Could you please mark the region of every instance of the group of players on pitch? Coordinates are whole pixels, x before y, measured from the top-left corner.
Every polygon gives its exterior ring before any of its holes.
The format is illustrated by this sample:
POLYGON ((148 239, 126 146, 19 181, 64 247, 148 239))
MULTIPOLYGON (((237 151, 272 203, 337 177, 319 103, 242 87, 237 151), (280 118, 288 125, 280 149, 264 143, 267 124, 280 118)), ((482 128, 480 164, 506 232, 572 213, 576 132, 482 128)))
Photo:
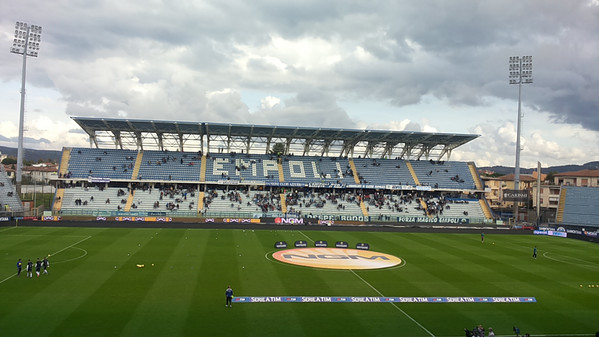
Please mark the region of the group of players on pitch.
MULTIPOLYGON (((42 274, 48 274, 49 262, 48 258, 44 257, 43 261, 38 258, 35 264, 35 271, 38 278, 42 274), (42 271, 43 268, 43 273, 42 271)), ((25 276, 31 279, 33 276, 34 263, 33 263, 30 258, 25 266, 27 275, 25 276)), ((22 270, 23 264, 20 258, 17 262, 17 276, 20 276, 22 270)))

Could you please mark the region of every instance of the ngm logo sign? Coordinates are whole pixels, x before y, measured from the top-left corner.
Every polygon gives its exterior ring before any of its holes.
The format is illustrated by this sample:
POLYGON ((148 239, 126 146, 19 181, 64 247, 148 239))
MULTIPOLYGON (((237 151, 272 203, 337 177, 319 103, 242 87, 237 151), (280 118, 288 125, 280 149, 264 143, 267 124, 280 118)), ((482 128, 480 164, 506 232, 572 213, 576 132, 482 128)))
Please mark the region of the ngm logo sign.
POLYGON ((277 260, 286 263, 303 266, 319 268, 334 269, 377 269, 386 268, 398 265, 403 262, 400 258, 387 254, 371 251, 352 249, 328 248, 302 248, 298 249, 292 249, 275 252, 272 257, 277 260))

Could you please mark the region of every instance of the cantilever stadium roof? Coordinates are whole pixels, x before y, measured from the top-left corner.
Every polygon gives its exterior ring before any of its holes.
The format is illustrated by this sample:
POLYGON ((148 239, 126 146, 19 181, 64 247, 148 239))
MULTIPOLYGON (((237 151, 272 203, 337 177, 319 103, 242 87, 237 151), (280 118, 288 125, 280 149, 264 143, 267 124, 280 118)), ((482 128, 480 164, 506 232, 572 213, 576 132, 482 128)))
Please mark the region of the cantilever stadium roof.
POLYGON ((135 149, 155 149, 159 150, 170 149, 211 152, 222 151, 228 152, 269 153, 275 144, 280 143, 285 145, 286 152, 307 155, 344 156, 380 157, 414 159, 423 157, 440 159, 445 156, 449 158, 452 150, 478 137, 476 134, 431 133, 404 131, 344 129, 235 124, 199 122, 143 120, 102 118, 71 117, 89 136, 91 146, 135 149))

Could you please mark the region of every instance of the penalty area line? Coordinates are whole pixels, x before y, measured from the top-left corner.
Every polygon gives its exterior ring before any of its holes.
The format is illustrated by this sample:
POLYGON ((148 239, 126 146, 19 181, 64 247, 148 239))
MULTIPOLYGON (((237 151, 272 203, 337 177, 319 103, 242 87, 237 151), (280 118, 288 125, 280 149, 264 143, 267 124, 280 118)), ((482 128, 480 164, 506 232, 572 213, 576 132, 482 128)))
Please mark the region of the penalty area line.
POLYGON ((83 239, 78 241, 77 242, 66 247, 50 255, 53 255, 51 256, 58 254, 63 251, 76 245, 91 238, 93 236, 88 236, 83 239))
MULTIPOLYGON (((436 336, 432 333, 407 313, 394 303, 390 303, 405 316, 417 325, 432 337, 436 336)), ((358 275, 354 270, 350 269, 351 272, 362 281, 382 297, 384 297, 384 295, 377 289, 368 282, 358 275)))

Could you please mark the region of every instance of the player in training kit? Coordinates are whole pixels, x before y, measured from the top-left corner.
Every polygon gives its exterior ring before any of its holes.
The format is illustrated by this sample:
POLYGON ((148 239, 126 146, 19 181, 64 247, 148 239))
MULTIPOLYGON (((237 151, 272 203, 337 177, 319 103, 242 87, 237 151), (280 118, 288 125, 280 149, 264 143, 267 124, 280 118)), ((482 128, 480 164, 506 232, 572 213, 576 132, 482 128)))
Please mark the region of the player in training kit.
POLYGON ((39 258, 38 258, 36 262, 36 267, 35 265, 36 273, 37 277, 41 276, 40 275, 42 263, 39 258))
POLYGON ((227 289, 226 290, 226 294, 225 292, 226 298, 226 303, 225 307, 232 307, 233 290, 232 289, 229 285, 227 289))
POLYGON ((33 273, 33 264, 31 260, 29 259, 27 264, 26 267, 27 277, 32 277, 33 273))
POLYGON ((42 262, 43 272, 43 274, 48 274, 47 268, 49 267, 49 262, 47 258, 48 257, 45 257, 42 262))
POLYGON ((534 246, 533 251, 533 255, 532 257, 536 259, 537 257, 537 248, 538 247, 534 246))
POLYGON ((17 276, 21 276, 20 275, 22 268, 22 263, 21 259, 19 259, 16 265, 17 267, 17 276))

